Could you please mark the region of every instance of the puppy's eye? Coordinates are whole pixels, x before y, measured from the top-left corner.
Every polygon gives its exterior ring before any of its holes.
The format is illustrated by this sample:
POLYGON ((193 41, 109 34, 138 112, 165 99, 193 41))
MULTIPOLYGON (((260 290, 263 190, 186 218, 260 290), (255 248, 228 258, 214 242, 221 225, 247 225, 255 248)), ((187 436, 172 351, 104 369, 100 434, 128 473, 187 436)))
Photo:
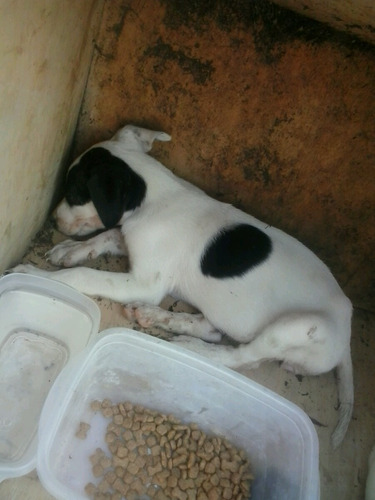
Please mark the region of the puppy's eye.
POLYGON ((70 206, 84 205, 90 201, 90 196, 87 188, 82 187, 81 190, 79 187, 73 186, 68 186, 65 193, 65 198, 67 202, 70 206))
POLYGON ((69 172, 67 176, 65 190, 65 198, 67 202, 70 206, 80 205, 84 205, 90 201, 90 196, 85 180, 84 172, 80 168, 76 167, 76 168, 73 167, 69 172))

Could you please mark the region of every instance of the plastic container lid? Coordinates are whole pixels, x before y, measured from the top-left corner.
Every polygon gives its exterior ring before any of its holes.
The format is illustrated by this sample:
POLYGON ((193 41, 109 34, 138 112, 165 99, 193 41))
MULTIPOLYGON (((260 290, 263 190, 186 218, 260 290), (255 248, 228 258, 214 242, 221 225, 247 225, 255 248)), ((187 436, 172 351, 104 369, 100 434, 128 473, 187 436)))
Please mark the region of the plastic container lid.
POLYGON ((105 440, 105 429, 108 422, 100 414, 91 412, 90 404, 93 400, 109 398, 116 404, 127 400, 168 414, 172 413, 185 422, 195 422, 206 432, 225 436, 235 445, 245 450, 252 464, 255 477, 250 498, 257 500, 317 500, 319 496, 318 441, 313 424, 301 409, 266 388, 235 372, 211 363, 207 360, 176 345, 125 328, 117 328, 101 332, 104 336, 68 364, 60 374, 48 396, 42 412, 39 428, 38 475, 45 488, 59 500, 85 500, 84 488, 87 483, 99 481, 92 474, 89 456, 99 447, 108 452, 105 440), (80 439, 75 435, 81 421, 91 425, 85 440, 80 439))
POLYGON ((35 468, 37 449, 37 431, 40 415, 45 399, 57 376, 70 358, 84 349, 92 335, 98 332, 100 317, 99 308, 92 300, 68 286, 49 279, 23 274, 11 274, 0 278, 0 480, 25 474, 35 468))

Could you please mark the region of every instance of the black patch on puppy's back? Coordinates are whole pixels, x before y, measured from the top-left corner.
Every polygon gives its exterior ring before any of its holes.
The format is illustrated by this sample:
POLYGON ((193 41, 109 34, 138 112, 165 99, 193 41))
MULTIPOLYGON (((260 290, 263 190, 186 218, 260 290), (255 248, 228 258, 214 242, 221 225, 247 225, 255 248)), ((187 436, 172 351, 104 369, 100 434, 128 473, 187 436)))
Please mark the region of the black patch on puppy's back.
POLYGON ((272 251, 272 243, 270 238, 264 232, 253 226, 248 224, 240 224, 225 228, 213 237, 206 247, 201 258, 201 270, 204 275, 216 278, 231 278, 241 276, 251 269, 257 266, 266 260, 272 251))
POLYGON ((106 229, 115 226, 121 218, 124 212, 134 209, 141 205, 146 193, 146 185, 144 179, 134 172, 126 162, 110 153, 107 149, 100 147, 95 147, 83 154, 78 163, 71 168, 67 175, 65 191, 65 199, 70 206, 83 205, 92 201, 106 229))

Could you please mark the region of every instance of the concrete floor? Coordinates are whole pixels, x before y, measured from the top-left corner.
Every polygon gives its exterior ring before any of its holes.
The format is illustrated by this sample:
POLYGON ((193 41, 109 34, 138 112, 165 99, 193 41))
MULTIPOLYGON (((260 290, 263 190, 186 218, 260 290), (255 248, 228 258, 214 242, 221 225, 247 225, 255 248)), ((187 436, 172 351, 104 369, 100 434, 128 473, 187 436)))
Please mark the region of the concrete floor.
MULTIPOLYGON (((375 326, 375 314, 356 308, 353 320, 352 348, 355 380, 355 405, 353 418, 344 442, 336 452, 332 450, 329 439, 337 418, 337 395, 334 374, 330 373, 317 377, 297 377, 283 370, 275 363, 267 363, 255 370, 248 371, 242 370, 243 374, 281 395, 301 407, 311 418, 318 434, 320 446, 320 475, 322 500, 359 500, 363 498, 367 469, 367 458, 372 445, 375 441, 375 401, 373 397, 373 381, 375 377, 375 366, 373 362, 373 352, 375 352, 375 339, 373 333, 375 326)), ((39 483, 37 475, 35 471, 24 477, 7 480, 0 484, 0 500, 47 500, 52 498, 39 483)), ((44 261, 44 254, 52 245, 64 239, 63 235, 56 233, 48 223, 37 237, 23 261, 32 263, 42 268, 52 268, 44 261)), ((100 330, 113 326, 139 327, 130 323, 123 317, 121 305, 110 301, 97 299, 102 314, 100 330)), ((87 264, 93 267, 111 270, 124 270, 127 266, 126 258, 101 258, 87 264)), ((184 310, 186 306, 180 303, 173 303, 173 299, 169 298, 164 301, 164 307, 172 307, 176 310, 184 310)), ((154 329, 145 332, 168 340, 170 334, 154 329)))

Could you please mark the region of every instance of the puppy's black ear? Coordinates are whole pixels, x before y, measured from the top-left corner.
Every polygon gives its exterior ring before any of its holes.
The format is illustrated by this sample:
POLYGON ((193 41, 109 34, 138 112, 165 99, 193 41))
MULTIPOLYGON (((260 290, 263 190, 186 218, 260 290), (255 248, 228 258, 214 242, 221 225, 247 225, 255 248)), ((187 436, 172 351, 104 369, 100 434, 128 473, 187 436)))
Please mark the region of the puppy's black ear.
POLYGON ((94 173, 92 175, 88 181, 87 184, 91 199, 103 224, 107 229, 116 226, 119 222, 125 210, 126 202, 125 184, 119 175, 110 168, 103 170, 98 170, 94 173))

